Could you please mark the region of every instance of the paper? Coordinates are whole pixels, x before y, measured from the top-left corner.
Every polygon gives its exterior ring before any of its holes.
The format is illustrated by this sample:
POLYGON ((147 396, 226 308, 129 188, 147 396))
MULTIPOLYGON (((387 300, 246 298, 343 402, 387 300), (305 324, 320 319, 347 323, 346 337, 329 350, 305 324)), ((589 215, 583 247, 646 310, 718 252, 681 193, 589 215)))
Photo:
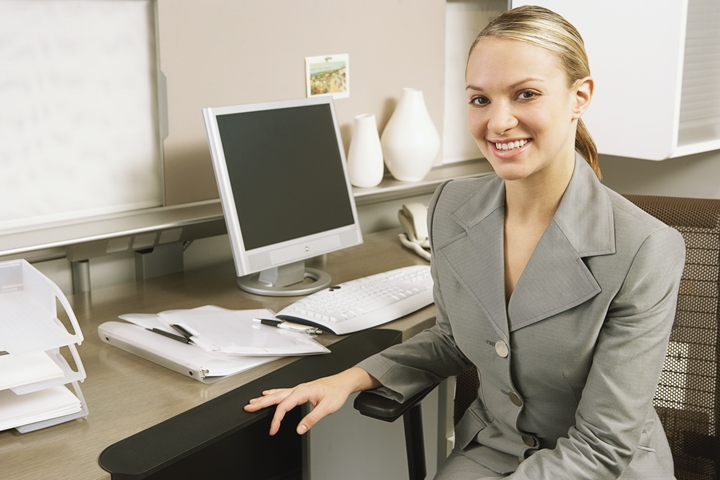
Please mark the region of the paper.
POLYGON ((64 376, 63 370, 43 351, 31 353, 0 355, 0 390, 8 389, 20 386, 64 376))
POLYGON ((267 309, 245 310, 230 310, 214 306, 205 306, 187 310, 173 310, 161 312, 154 318, 147 314, 126 314, 119 317, 147 328, 162 328, 167 331, 178 333, 169 325, 176 324, 186 325, 198 333, 197 344, 208 351, 234 355, 257 356, 267 355, 272 356, 285 356, 329 353, 329 350, 305 333, 290 331, 253 322, 253 318, 275 318, 273 312, 267 309))
POLYGON ((0 431, 71 414, 81 411, 82 407, 80 400, 66 387, 62 385, 23 395, 17 395, 10 390, 0 390, 0 431))

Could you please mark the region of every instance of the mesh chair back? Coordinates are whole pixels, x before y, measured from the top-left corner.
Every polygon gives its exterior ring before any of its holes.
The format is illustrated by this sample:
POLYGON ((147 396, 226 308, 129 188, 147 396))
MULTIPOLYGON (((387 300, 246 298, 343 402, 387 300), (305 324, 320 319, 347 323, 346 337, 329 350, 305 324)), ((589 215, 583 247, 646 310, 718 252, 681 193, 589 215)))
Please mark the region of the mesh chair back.
POLYGON ((718 440, 720 413, 719 360, 720 354, 720 228, 720 200, 628 195, 627 198, 644 210, 679 231, 683 236, 687 249, 685 269, 682 276, 676 316, 662 373, 654 401, 654 405, 660 417, 671 445, 677 479, 717 479, 720 475, 720 444, 718 440))
MULTIPOLYGON (((720 443, 719 439, 720 405, 720 252, 720 200, 632 195, 627 195, 628 199, 650 214, 678 230, 685 240, 687 252, 685 269, 682 276, 676 316, 662 373, 654 401, 654 405, 663 424, 672 450, 676 477, 680 480, 708 480, 720 478, 720 443)), ((456 424, 477 395, 479 385, 477 371, 473 368, 458 376, 456 389, 454 419, 456 424)))

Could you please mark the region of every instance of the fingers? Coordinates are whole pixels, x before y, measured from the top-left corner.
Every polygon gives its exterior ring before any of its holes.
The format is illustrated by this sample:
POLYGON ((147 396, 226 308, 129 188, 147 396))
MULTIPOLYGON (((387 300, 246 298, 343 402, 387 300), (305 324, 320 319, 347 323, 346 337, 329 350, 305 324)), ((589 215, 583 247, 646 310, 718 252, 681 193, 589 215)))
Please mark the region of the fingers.
POLYGON ((244 410, 250 412, 254 412, 279 403, 285 399, 292 391, 291 389, 272 389, 261 392, 264 396, 250 399, 248 404, 244 406, 244 410))
POLYGON ((254 412, 273 405, 278 405, 271 420, 270 435, 275 435, 279 430, 281 423, 287 412, 298 406, 310 402, 315 408, 301 420, 296 429, 297 433, 302 435, 310 429, 322 418, 335 412, 341 408, 354 388, 352 382, 342 381, 342 377, 337 376, 327 377, 308 383, 299 385, 291 389, 273 389, 265 391, 261 397, 251 399, 244 409, 249 412, 254 412))
POLYGON ((306 389, 301 389, 299 385, 293 389, 272 389, 263 391, 261 397, 250 399, 248 404, 244 406, 244 410, 248 412, 255 412, 273 405, 277 405, 276 409, 271 422, 270 435, 275 435, 279 429, 282 421, 288 411, 309 401, 307 394, 306 389))
MULTIPOLYGON (((277 406, 275 413, 271 422, 270 435, 275 435, 279 429, 282 421, 286 413, 298 406, 307 403, 308 401, 312 401, 308 389, 301 385, 287 393, 284 398, 277 406)), ((310 427, 306 427, 302 432, 303 433, 310 427)), ((302 431, 298 427, 298 434, 302 431)), ((286 393, 285 391, 280 394, 286 393)))
POLYGON ((273 436, 278 432, 282 421, 287 411, 291 410, 296 405, 289 406, 281 402, 276 409, 275 413, 273 416, 271 423, 269 434, 273 436))

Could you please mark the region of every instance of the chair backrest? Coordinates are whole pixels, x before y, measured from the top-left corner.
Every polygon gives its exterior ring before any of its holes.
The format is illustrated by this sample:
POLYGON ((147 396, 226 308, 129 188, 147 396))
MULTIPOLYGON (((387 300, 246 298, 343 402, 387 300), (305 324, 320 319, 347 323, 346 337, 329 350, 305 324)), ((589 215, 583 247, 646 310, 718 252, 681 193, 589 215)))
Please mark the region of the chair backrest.
POLYGON ((686 262, 679 291, 677 311, 661 376, 654 400, 654 406, 664 426, 672 450, 677 479, 720 479, 720 444, 719 440, 720 402, 719 366, 720 345, 720 200, 628 195, 627 198, 644 210, 680 232, 686 243, 686 262))
MULTIPOLYGON (((682 276, 676 316, 663 369, 654 400, 654 405, 663 424, 672 450, 676 477, 680 480, 707 480, 720 478, 720 241, 720 200, 653 196, 627 195, 628 199, 650 214, 678 230, 684 238, 687 251, 685 268, 682 276)), ((456 424, 477 395, 478 379, 474 367, 458 376, 456 389, 454 418, 456 424)))

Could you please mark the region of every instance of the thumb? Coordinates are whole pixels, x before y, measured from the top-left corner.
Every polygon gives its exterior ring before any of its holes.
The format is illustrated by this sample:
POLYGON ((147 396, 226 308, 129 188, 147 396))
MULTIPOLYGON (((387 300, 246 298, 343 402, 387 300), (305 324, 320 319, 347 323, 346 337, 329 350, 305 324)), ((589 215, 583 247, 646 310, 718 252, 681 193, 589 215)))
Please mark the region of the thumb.
POLYGON ((323 416, 318 414, 314 409, 300 421, 296 430, 299 435, 302 435, 312 428, 323 416))
POLYGON ((323 418, 335 412, 338 409, 328 409, 326 405, 322 404, 318 404, 302 419, 298 425, 296 432, 301 435, 305 433, 310 429, 318 422, 323 418))

